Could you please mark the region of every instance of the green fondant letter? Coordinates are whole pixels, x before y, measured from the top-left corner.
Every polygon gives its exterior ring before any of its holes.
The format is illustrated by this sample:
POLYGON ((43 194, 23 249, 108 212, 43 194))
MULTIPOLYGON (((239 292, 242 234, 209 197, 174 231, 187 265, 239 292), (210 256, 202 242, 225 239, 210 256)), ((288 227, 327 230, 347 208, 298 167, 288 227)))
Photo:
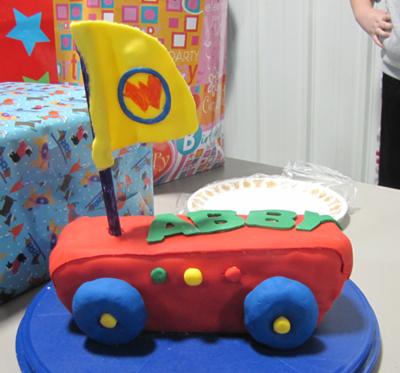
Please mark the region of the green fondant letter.
POLYGON ((196 227, 173 214, 161 214, 156 216, 151 225, 148 232, 147 241, 151 243, 163 241, 165 237, 181 234, 188 235, 198 234, 200 232, 196 227))
POLYGON ((297 230, 306 231, 311 231, 318 227, 321 224, 327 222, 334 222, 340 228, 341 228, 337 221, 332 217, 329 215, 319 215, 318 213, 307 211, 305 211, 303 220, 296 228, 297 230))
POLYGON ((226 210, 218 210, 214 211, 210 210, 203 210, 201 211, 191 212, 186 215, 196 224, 201 233, 210 233, 222 231, 227 231, 239 228, 244 226, 244 219, 236 215, 236 211, 226 210))
POLYGON ((278 229, 286 230, 291 229, 295 226, 296 213, 291 211, 281 210, 262 210, 258 211, 251 211, 248 216, 246 223, 247 226, 263 227, 267 228, 278 229))

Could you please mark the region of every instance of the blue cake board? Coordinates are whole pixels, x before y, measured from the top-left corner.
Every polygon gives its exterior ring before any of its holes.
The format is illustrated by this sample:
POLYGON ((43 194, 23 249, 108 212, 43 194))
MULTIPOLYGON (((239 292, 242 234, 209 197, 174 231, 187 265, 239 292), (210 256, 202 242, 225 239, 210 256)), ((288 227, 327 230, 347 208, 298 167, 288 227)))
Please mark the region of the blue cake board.
POLYGON ((35 298, 27 310, 18 330, 16 342, 17 359, 23 373, 43 372, 60 373, 72 372, 77 373, 84 372, 111 373, 163 372, 186 373, 209 372, 228 373, 253 372, 342 372, 374 372, 378 363, 381 350, 379 327, 374 313, 367 300, 358 287, 351 281, 347 281, 340 296, 321 324, 312 338, 300 348, 287 352, 276 351, 256 343, 248 335, 180 334, 142 333, 134 342, 117 348, 102 346, 88 339, 75 325, 69 313, 59 301, 51 283, 45 287, 35 298))

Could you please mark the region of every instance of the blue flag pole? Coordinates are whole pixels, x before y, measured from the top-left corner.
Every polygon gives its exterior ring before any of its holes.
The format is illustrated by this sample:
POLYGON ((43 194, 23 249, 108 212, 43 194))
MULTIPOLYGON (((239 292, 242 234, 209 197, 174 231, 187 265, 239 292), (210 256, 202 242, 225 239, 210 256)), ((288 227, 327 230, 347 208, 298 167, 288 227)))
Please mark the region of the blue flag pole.
MULTIPOLYGON (((105 207, 108 223, 109 229, 109 233, 114 236, 121 236, 122 233, 120 224, 115 193, 111 168, 107 168, 99 171, 100 179, 105 207)), ((87 73, 86 67, 82 57, 80 57, 82 73, 83 77, 87 103, 88 107, 89 117, 90 118, 90 107, 89 99, 90 95, 89 82, 89 77, 87 73)), ((94 133, 91 119, 90 119, 92 132, 94 138, 96 134, 94 133)))

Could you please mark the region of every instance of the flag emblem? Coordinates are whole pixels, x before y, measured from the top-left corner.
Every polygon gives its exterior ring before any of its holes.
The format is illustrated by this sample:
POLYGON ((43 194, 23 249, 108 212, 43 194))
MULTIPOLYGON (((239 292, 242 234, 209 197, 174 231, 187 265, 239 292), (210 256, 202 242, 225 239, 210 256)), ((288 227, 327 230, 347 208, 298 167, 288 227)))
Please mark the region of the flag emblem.
POLYGON ((85 72, 85 81, 91 121, 95 135, 92 148, 92 157, 97 168, 101 170, 111 167, 114 163, 112 152, 137 143, 154 142, 163 142, 180 138, 197 131, 198 125, 196 106, 190 89, 165 46, 155 38, 131 26, 103 21, 81 21, 71 23, 71 32, 81 57, 81 63, 85 72))
POLYGON ((158 123, 167 117, 171 109, 171 96, 169 87, 167 82, 160 73, 152 69, 139 67, 128 70, 121 78, 118 85, 118 96, 119 104, 124 114, 134 121, 144 124, 153 124, 158 123))

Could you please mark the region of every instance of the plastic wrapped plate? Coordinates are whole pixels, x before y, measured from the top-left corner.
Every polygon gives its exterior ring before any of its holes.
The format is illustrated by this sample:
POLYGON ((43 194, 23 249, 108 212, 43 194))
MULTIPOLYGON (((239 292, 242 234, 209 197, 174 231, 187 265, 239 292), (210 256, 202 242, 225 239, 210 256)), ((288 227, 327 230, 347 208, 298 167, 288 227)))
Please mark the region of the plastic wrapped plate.
POLYGON ((214 183, 201 188, 189 197, 186 207, 188 211, 207 210, 234 210, 239 214, 245 215, 254 210, 274 209, 295 211, 298 214, 303 214, 306 210, 329 215, 339 221, 345 216, 348 211, 348 204, 344 198, 336 192, 328 188, 315 183, 300 181, 282 177, 270 177, 266 176, 258 177, 252 176, 243 178, 227 180, 214 183))

